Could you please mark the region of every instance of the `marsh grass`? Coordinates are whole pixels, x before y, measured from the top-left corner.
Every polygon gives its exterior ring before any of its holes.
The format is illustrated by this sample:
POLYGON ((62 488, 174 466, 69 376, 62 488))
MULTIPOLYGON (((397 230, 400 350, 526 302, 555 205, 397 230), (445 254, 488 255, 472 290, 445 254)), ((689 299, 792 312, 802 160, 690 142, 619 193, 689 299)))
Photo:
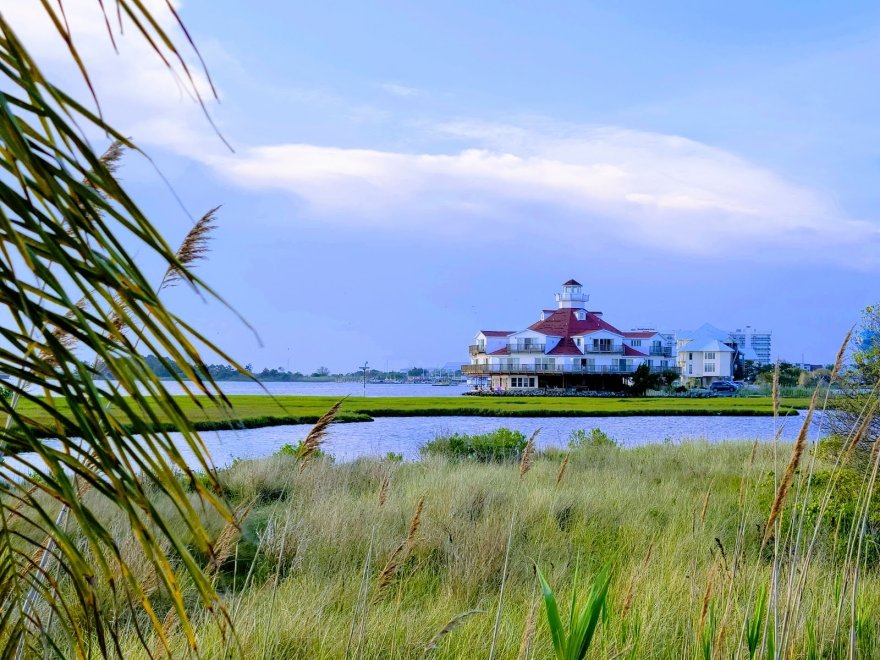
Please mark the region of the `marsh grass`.
MULTIPOLYGON (((364 459, 338 465, 316 457, 303 471, 290 455, 239 463, 218 473, 230 503, 249 513, 237 535, 221 517, 208 514, 204 523, 214 539, 235 539, 214 576, 235 624, 236 639, 230 643, 193 598, 188 600, 204 657, 315 658, 370 657, 470 657, 487 654, 494 635, 497 658, 548 657, 554 652, 543 610, 535 611, 537 562, 560 603, 571 602, 576 566, 582 575, 597 575, 606 564, 613 578, 607 596, 607 610, 591 641, 591 657, 771 657, 782 649, 794 656, 842 654, 852 644, 866 652, 877 648, 880 613, 880 578, 844 524, 820 523, 812 540, 816 512, 800 515, 798 481, 806 476, 799 470, 780 513, 779 613, 781 635, 776 635, 768 596, 773 570, 773 543, 760 550, 777 487, 771 445, 732 441, 715 445, 701 442, 622 449, 601 446, 537 454, 529 459, 527 478, 520 478, 521 463, 432 458, 404 463, 364 459), (394 574, 375 599, 376 584, 403 539, 411 539, 395 561, 394 574), (797 558, 790 528, 796 523, 810 533, 797 558), (796 573, 789 595, 789 572, 804 564, 804 547, 811 547, 807 573, 796 573), (505 583, 502 612, 494 632, 502 579, 505 583), (851 606, 853 589, 857 591, 855 618, 851 606)), ((174 657, 186 655, 186 637, 171 624, 167 641, 174 657)), ((124 657, 142 657, 133 628, 125 636, 124 657)), ((835 463, 817 457, 816 473, 829 472, 835 463)), ((853 503, 852 525, 858 525, 862 504, 853 503)), ((792 453, 792 445, 780 445, 778 454, 792 453)), ((113 528, 124 539, 124 520, 113 528)), ((867 478, 847 481, 855 489, 867 478)), ((150 595, 161 602, 161 589, 150 595)))

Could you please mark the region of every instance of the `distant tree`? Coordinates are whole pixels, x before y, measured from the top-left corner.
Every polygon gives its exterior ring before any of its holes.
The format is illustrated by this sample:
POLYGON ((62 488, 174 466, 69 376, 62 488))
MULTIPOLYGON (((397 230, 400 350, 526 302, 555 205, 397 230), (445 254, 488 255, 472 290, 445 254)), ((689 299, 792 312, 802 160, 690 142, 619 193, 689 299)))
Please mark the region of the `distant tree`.
POLYGON ((312 374, 313 377, 324 377, 329 375, 329 370, 327 367, 321 366, 314 372, 312 374))
POLYGON ((862 442, 863 448, 876 441, 880 433, 880 416, 875 405, 880 394, 880 303, 866 307, 863 311, 860 325, 853 334, 850 347, 850 359, 839 377, 838 395, 835 399, 835 404, 829 415, 834 432, 841 436, 846 436, 863 423, 865 414, 871 415, 867 432, 862 442))

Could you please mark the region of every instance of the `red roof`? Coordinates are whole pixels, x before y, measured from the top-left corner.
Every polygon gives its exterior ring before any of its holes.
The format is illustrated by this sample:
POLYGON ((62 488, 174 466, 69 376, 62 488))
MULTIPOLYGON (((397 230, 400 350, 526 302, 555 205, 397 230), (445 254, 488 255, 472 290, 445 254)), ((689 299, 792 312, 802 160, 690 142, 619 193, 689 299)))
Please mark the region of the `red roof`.
POLYGON ((563 338, 552 350, 547 353, 547 355, 582 355, 582 351, 577 347, 571 338, 563 338))
POLYGON ((506 346, 504 347, 496 350, 492 352, 488 353, 488 355, 508 355, 510 354, 509 347, 506 346))
POLYGON ((624 344, 623 347, 625 357, 626 356, 635 356, 644 357, 648 355, 632 347, 628 345, 624 344))
POLYGON ((557 336, 565 338, 585 334, 602 330, 606 330, 619 335, 624 334, 591 312, 586 312, 585 320, 581 321, 575 317, 576 310, 572 308, 564 308, 556 310, 544 320, 531 325, 528 329, 550 336, 557 336))
POLYGON ((513 331, 503 331, 487 330, 483 330, 479 332, 488 337, 505 337, 515 333, 513 331))
POLYGON ((623 332, 623 335, 628 338, 643 339, 652 337, 658 333, 655 331, 631 331, 627 332, 623 332))

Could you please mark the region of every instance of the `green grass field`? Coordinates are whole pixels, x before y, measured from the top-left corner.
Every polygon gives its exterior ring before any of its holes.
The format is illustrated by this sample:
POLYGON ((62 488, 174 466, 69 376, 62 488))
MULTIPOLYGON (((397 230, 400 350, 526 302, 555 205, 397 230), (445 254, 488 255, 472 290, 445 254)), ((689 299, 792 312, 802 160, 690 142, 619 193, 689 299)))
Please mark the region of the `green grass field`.
MULTIPOLYGON (((462 397, 351 397, 345 400, 337 418, 339 422, 368 421, 375 417, 414 416, 585 416, 672 415, 772 415, 771 397, 723 397, 698 399, 674 398, 503 397, 462 397)), ((177 397, 177 401, 191 421, 201 430, 248 427, 252 428, 285 424, 313 423, 340 399, 326 396, 294 396, 237 395, 228 397, 233 407, 229 409, 217 406, 204 399, 201 407, 185 397, 177 397)), ((31 403, 23 402, 20 407, 21 413, 41 422, 48 421, 48 415, 31 403)), ((800 398, 782 399, 781 414, 788 414, 793 410, 807 407, 810 401, 800 398)), ((65 404, 59 403, 59 410, 63 411, 65 404)))
MULTIPOLYGON (((533 570, 536 563, 557 592, 565 617, 576 574, 581 592, 601 566, 611 567, 612 579, 607 607, 589 658, 748 658, 749 627, 759 631, 759 657, 773 657, 762 598, 772 577, 774 543, 762 548, 761 540, 774 492, 774 476, 783 470, 792 446, 780 446, 777 460, 771 444, 722 443, 630 448, 588 447, 572 452, 563 477, 558 476, 564 457, 559 451, 541 455, 523 478, 517 463, 455 462, 439 457, 408 464, 371 459, 336 465, 318 459, 301 470, 292 456, 238 463, 219 474, 223 490, 244 517, 241 534, 227 540, 217 585, 225 595, 241 646, 222 641, 215 621, 193 604, 196 631, 203 657, 302 658, 454 658, 487 657, 496 616, 509 529, 511 550, 497 642, 497 659, 550 658, 550 638, 533 570), (404 554, 395 556, 421 498, 420 524, 404 554), (441 638, 430 655, 424 650, 439 631, 463 612, 473 612, 441 638), (392 560, 397 562, 389 579, 382 578, 392 560), (378 497, 387 479, 386 501, 378 497)), ((847 530, 837 520, 821 526, 816 555, 806 572, 781 570, 778 635, 787 612, 798 611, 788 625, 785 657, 845 657, 849 647, 860 657, 876 657, 880 649, 880 577, 872 559, 861 567, 854 639, 850 640, 850 607, 844 575, 847 530), (803 592, 790 596, 789 581, 803 578, 803 592)), ((123 648, 123 657, 144 657, 132 630, 123 648)), ((227 537, 228 527, 216 516, 205 519, 212 536, 227 537)), ((149 564, 128 556, 143 582, 152 584, 149 564)), ((186 656, 184 635, 172 633, 173 657, 186 656)), ((161 618, 167 606, 158 590, 150 594, 161 618)), ((118 517, 111 527, 124 539, 127 523, 118 517)), ((793 538, 786 534, 778 553, 792 552, 793 538)), ((820 460, 817 473, 829 469, 820 460)), ((804 492, 800 481, 792 494, 804 492)))

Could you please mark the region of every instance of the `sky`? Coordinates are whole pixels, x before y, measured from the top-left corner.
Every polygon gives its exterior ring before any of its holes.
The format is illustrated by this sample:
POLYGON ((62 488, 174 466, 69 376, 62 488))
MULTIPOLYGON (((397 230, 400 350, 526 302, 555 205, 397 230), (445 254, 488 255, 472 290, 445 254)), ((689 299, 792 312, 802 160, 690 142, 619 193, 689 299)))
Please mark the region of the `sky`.
MULTIPOLYGON (((863 307, 880 300, 880 85, 880 4, 873 2, 565 2, 320 2, 188 0, 174 4, 196 43, 219 98, 212 101, 207 77, 196 69, 195 86, 205 97, 215 131, 178 72, 176 77, 126 29, 112 50, 97 0, 64 0, 73 37, 89 67, 104 116, 150 155, 129 154, 119 176, 173 246, 198 216, 221 204, 211 253, 199 272, 254 329, 218 302, 206 302, 182 286, 170 291, 167 303, 242 363, 310 372, 321 366, 348 373, 362 364, 391 369, 468 361, 467 347, 479 329, 519 330, 535 322, 564 281, 575 277, 591 296, 591 307, 618 328, 653 327, 666 332, 710 323, 729 330, 748 325, 773 331, 773 356, 794 361, 829 363, 863 307)), ((0 0, 0 9, 26 42, 49 78, 87 100, 85 87, 35 1, 0 0)), ((156 0, 157 17, 173 29, 173 16, 156 0)), ((144 254, 142 268, 161 277, 161 267, 144 254)), ((106 148, 105 137, 93 135, 95 150, 106 148)))

